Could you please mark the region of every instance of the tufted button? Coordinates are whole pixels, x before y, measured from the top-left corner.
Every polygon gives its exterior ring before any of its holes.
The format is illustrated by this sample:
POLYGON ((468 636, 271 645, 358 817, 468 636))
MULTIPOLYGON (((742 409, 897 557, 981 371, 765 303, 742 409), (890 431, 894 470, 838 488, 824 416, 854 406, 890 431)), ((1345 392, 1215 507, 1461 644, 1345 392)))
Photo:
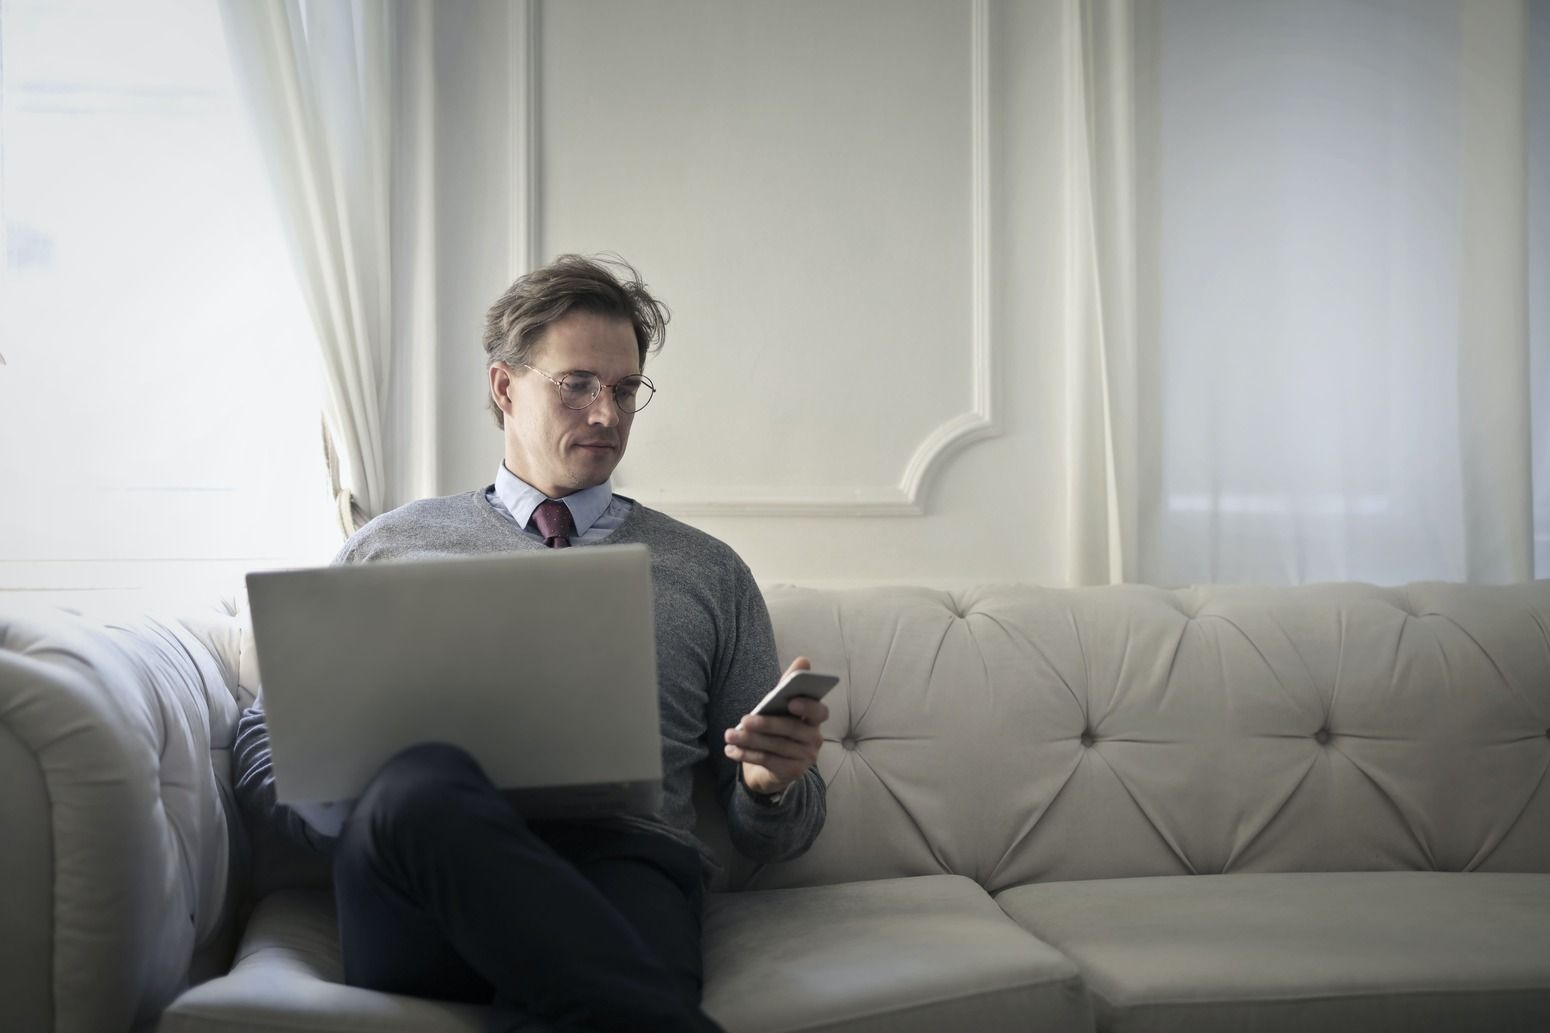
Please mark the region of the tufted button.
POLYGON ((1327 728, 1320 728, 1314 735, 1315 741, 1321 745, 1326 745, 1330 740, 1331 734, 1327 728))
POLYGON ((848 751, 854 751, 857 745, 857 741, 854 737, 847 735, 841 739, 841 744, 844 749, 848 751))
POLYGON ((1083 747, 1092 747, 1095 741, 1095 737, 1090 730, 1084 730, 1080 737, 1080 742, 1083 747))

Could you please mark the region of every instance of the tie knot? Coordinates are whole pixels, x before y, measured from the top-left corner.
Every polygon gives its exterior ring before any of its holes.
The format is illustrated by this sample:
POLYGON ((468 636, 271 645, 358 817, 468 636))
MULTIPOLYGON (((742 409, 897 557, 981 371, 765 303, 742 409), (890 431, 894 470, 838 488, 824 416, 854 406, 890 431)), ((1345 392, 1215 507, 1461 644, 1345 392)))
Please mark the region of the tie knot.
POLYGON ((575 534, 575 525, 568 507, 562 502, 551 500, 544 500, 534 511, 531 519, 533 524, 544 537, 546 546, 553 548, 564 548, 570 545, 569 538, 575 534))

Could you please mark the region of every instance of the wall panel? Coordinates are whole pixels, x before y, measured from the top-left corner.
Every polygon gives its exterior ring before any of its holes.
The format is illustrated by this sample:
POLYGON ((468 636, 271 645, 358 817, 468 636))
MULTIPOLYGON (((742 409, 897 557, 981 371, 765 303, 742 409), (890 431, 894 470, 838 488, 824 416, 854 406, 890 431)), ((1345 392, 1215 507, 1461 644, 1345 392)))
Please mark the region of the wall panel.
MULTIPOLYGON (((633 261, 674 311, 666 348, 647 365, 661 392, 638 423, 615 487, 729 540, 765 580, 957 582, 995 578, 1058 579, 1061 463, 1045 446, 1059 439, 1059 356, 1063 166, 1050 142, 1062 139, 1061 7, 977 2, 720 3, 677 0, 639 4, 528 1, 510 6, 510 102, 509 217, 511 273, 564 251, 616 251, 633 261)), ((461 413, 450 417, 446 491, 487 480, 500 444, 461 413)))

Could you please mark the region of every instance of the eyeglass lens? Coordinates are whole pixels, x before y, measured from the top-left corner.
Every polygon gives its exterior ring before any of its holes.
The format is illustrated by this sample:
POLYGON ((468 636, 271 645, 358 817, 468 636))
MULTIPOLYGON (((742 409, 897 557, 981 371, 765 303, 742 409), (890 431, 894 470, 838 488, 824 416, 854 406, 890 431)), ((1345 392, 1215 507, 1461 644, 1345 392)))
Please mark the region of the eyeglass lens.
MULTIPOLYGON (((589 406, 601 389, 601 381, 594 373, 566 373, 560 380, 560 391, 563 404, 572 409, 582 409, 589 406)), ((613 386, 615 402, 622 411, 634 413, 644 408, 654 395, 654 388, 640 376, 631 376, 622 379, 613 386)))

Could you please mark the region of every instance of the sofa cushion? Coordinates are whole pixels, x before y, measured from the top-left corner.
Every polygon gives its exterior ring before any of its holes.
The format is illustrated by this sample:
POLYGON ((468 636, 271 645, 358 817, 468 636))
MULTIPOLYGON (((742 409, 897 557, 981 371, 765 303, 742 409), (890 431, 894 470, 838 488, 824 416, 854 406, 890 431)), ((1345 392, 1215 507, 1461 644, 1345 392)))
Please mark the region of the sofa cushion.
POLYGON ((789 890, 710 895, 707 905, 705 933, 705 1010, 732 1033, 791 1033, 822 1030, 828 1033, 907 1033, 911 1031, 1090 1030, 1090 1008, 1076 968, 1066 958, 1007 919, 986 894, 970 880, 955 876, 927 876, 789 890))
MULTIPOLYGON (((787 891, 710 896, 706 916, 706 1010, 734 1033, 944 1030, 948 1029, 1090 1031, 1090 1009, 1075 965, 1008 919, 983 891, 965 878, 942 876, 787 891)), ((287 890, 269 895, 255 908, 231 974, 191 988, 163 1014, 158 1033, 297 1033, 328 1030, 469 1033, 483 1029, 483 1008, 380 993, 344 986, 332 901, 325 891, 287 890)))
POLYGON ((270 894, 258 904, 248 924, 230 974, 188 989, 163 1013, 157 1033, 332 1033, 343 1031, 399 1031, 403 1033, 483 1033, 484 1008, 375 992, 344 985, 333 903, 329 891, 289 890, 270 894))
POLYGON ((1142 878, 1026 885, 998 893, 996 900, 1018 922, 1074 959, 1088 982, 1100 1030, 1109 1031, 1333 1031, 1550 1030, 1550 876, 1535 874, 1389 872, 1219 875, 1142 878))

